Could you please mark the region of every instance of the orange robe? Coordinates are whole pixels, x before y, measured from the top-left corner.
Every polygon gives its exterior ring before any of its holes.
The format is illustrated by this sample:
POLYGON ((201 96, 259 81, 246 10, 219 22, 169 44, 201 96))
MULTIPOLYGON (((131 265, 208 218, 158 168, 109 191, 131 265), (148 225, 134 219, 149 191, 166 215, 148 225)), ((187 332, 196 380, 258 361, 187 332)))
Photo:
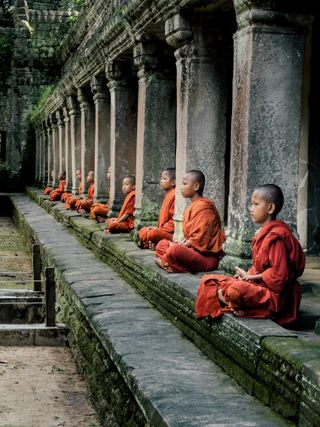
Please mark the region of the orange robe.
POLYGON ((94 183, 91 183, 88 188, 88 197, 85 199, 80 199, 77 201, 75 206, 77 210, 83 209, 84 210, 89 213, 93 203, 94 189, 94 183))
POLYGON ((164 199, 159 213, 158 222, 158 228, 147 227, 143 227, 139 232, 139 247, 144 248, 148 248, 150 243, 153 244, 157 244, 161 240, 166 239, 172 241, 174 230, 174 222, 173 218, 174 214, 175 189, 173 188, 167 192, 164 199))
POLYGON ((173 243, 167 240, 163 240, 159 242, 156 248, 156 254, 161 261, 166 270, 170 272, 196 272, 213 270, 218 267, 220 257, 222 256, 222 245, 225 240, 225 236, 221 228, 221 223, 220 218, 214 203, 211 201, 202 197, 197 197, 189 206, 184 213, 183 220, 183 228, 184 238, 190 242, 193 247, 187 247, 179 243, 173 243))
POLYGON ((299 243, 292 233, 287 224, 280 220, 274 220, 267 224, 259 230, 252 242, 252 252, 253 264, 247 273, 253 275, 262 274, 262 279, 258 282, 241 280, 231 277, 219 275, 207 275, 201 280, 196 301, 196 315, 198 319, 206 316, 219 317, 225 312, 229 312, 235 309, 242 311, 234 313, 243 317, 258 318, 269 318, 282 325, 291 325, 297 318, 301 295, 300 286, 296 279, 303 274, 305 263, 305 256, 299 243), (221 288, 223 298, 233 306, 221 306, 217 294, 218 288, 221 288))
POLYGON ((80 182, 78 189, 78 194, 77 196, 73 196, 71 193, 66 199, 65 204, 66 209, 75 209, 76 202, 80 199, 80 195, 81 196, 83 191, 82 188, 82 183, 80 182))
POLYGON ((54 190, 50 193, 49 200, 52 201, 56 201, 61 199, 61 196, 65 190, 66 182, 66 180, 60 180, 58 188, 54 190))
POLYGON ((104 217, 106 218, 109 212, 109 208, 108 204, 96 203, 91 207, 90 214, 90 218, 96 220, 98 216, 99 217, 104 217))
POLYGON ((135 195, 135 190, 128 193, 124 201, 118 216, 117 219, 124 215, 129 215, 126 220, 119 223, 117 223, 115 218, 111 218, 108 223, 108 228, 111 233, 128 233, 133 229, 134 225, 134 218, 133 213, 134 215, 135 195))
POLYGON ((51 187, 46 187, 43 191, 43 192, 45 195, 49 195, 53 190, 53 188, 51 187))

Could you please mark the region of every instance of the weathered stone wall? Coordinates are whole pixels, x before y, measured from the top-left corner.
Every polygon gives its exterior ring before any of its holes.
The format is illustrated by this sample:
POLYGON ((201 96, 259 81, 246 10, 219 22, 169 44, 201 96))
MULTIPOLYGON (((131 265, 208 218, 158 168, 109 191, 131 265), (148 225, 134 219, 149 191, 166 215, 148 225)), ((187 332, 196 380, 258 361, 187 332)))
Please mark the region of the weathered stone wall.
MULTIPOLYGON (((12 28, 0 28, 0 63, 4 62, 6 67, 1 66, 0 77, 0 91, 1 95, 0 112, 0 130, 6 132, 6 161, 1 166, 6 172, 7 177, 12 179, 12 184, 22 179, 32 183, 33 177, 34 149, 34 138, 30 126, 30 114, 44 87, 54 82, 59 72, 59 64, 56 59, 55 50, 62 37, 70 28, 69 18, 77 12, 66 12, 57 10, 59 4, 56 0, 48 1, 28 2, 23 0, 16 2, 12 12, 12 28), (9 40, 10 45, 5 52, 1 51, 5 37, 9 40)), ((8 181, 1 180, 1 190, 7 189, 8 181)))

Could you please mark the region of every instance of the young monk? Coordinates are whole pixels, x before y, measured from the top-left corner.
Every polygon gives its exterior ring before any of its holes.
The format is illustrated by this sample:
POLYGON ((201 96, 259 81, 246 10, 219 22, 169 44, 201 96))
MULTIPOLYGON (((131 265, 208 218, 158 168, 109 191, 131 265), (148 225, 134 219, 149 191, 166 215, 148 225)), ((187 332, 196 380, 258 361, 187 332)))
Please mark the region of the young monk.
MULTIPOLYGON (((45 190, 44 188, 43 192, 45 195, 49 195, 53 190, 53 188, 51 187, 45 187, 45 190)), ((52 169, 51 173, 51 177, 52 179, 54 175, 54 171, 52 169)))
POLYGON ((233 312, 236 316, 255 318, 269 318, 284 326, 292 324, 297 318, 301 295, 300 286, 297 281, 304 271, 305 261, 303 250, 286 223, 275 218, 282 208, 284 200, 282 191, 278 186, 271 184, 259 186, 252 194, 250 214, 253 222, 261 227, 254 236, 252 243, 252 251, 253 265, 247 272, 236 266, 236 277, 231 277, 219 275, 207 275, 201 280, 196 301, 196 315, 198 319, 206 316, 219 317, 225 312, 233 312))
POLYGON ((167 168, 162 173, 160 181, 160 188, 165 191, 165 196, 160 211, 158 219, 158 227, 143 227, 139 232, 139 241, 138 246, 142 248, 148 248, 154 250, 158 242, 164 239, 172 241, 174 230, 174 222, 173 218, 174 214, 175 188, 175 168, 167 168))
MULTIPOLYGON (((100 223, 104 223, 106 219, 109 212, 109 205, 108 203, 102 204, 104 203, 94 203, 91 208, 90 213, 90 219, 93 219, 100 223)), ((108 169, 106 174, 108 185, 108 192, 109 190, 111 173, 111 169, 110 165, 108 169)))
POLYGON ((89 213, 91 208, 93 204, 94 188, 94 171, 89 171, 88 174, 87 178, 88 188, 88 197, 84 199, 80 199, 76 202, 75 207, 76 210, 80 213, 89 213))
POLYGON ((126 177, 123 179, 122 190, 126 196, 120 211, 118 217, 107 220, 107 227, 105 231, 106 234, 113 233, 129 233, 133 229, 134 225, 134 218, 135 192, 135 177, 131 175, 126 177))
POLYGON ((221 228, 221 223, 219 215, 213 202, 207 199, 202 196, 205 183, 205 178, 203 173, 198 170, 191 170, 186 173, 183 179, 181 190, 183 197, 191 199, 191 203, 184 213, 183 220, 183 226, 184 240, 181 242, 172 242, 169 240, 163 240, 159 242, 156 248, 156 263, 168 272, 197 272, 213 270, 217 268, 221 257, 223 253, 222 249, 222 245, 225 240, 225 236, 221 228))
POLYGON ((79 184, 76 197, 69 193, 69 197, 66 197, 65 204, 65 208, 68 209, 75 209, 76 202, 79 201, 83 191, 82 187, 81 176, 81 170, 79 169, 77 170, 76 171, 76 178, 79 184))
POLYGON ((49 200, 52 201, 57 201, 61 199, 61 196, 65 190, 66 182, 66 172, 64 171, 62 172, 60 172, 58 176, 59 182, 59 183, 58 187, 51 192, 49 196, 49 200))

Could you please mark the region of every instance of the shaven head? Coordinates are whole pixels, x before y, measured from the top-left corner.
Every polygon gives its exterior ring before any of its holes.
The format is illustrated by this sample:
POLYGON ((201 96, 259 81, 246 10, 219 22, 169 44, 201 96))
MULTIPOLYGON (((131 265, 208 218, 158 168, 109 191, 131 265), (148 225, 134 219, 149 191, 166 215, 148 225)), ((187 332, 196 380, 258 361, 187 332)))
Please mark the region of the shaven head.
POLYGON ((202 171, 198 170, 190 170, 186 172, 186 174, 193 183, 198 183, 199 187, 197 192, 201 197, 202 195, 204 190, 205 182, 205 177, 202 171))
POLYGON ((176 179, 176 172, 175 168, 167 168, 162 172, 166 172, 170 180, 172 181, 176 179))
POLYGON ((129 180, 131 185, 134 186, 135 186, 135 176, 133 175, 130 175, 126 176, 123 178, 129 180))
POLYGON ((284 198, 283 193, 280 187, 274 184, 265 184, 261 186, 260 186, 255 189, 255 192, 258 192, 261 197, 268 203, 273 203, 275 206, 275 210, 273 214, 274 219, 275 218, 282 208, 284 203, 284 198))

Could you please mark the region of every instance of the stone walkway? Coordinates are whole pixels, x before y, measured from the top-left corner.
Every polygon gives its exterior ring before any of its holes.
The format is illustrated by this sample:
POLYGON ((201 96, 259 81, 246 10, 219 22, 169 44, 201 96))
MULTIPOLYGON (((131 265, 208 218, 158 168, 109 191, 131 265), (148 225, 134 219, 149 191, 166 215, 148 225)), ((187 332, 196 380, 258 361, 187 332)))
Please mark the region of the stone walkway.
POLYGON ((56 272, 63 282, 68 284, 75 306, 79 307, 112 359, 151 425, 198 427, 207 426, 268 426, 272 427, 286 425, 286 422, 257 400, 247 394, 226 374, 188 340, 166 319, 128 285, 119 275, 80 244, 78 240, 67 232, 64 227, 26 197, 18 196, 14 201, 34 235, 42 246, 46 260, 55 266, 56 272))

